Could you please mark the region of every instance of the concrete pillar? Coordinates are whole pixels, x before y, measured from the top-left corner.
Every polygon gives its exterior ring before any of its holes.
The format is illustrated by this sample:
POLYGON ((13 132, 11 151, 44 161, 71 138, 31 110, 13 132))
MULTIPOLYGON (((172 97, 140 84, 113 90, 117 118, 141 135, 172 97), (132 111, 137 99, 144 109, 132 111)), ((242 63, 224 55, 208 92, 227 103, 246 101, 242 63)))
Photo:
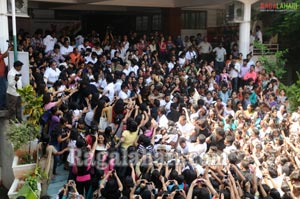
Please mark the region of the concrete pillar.
POLYGON ((246 56, 249 52, 250 40, 251 19, 251 5, 257 1, 258 0, 240 0, 243 4, 244 2, 244 18, 239 27, 239 52, 242 53, 244 58, 246 58, 246 56))
POLYGON ((0 31, 0 48, 1 52, 3 52, 7 50, 8 45, 6 41, 9 39, 9 28, 8 24, 7 9, 7 1, 5 0, 1 0, 0 3, 0 22, 1 26, 0 31))

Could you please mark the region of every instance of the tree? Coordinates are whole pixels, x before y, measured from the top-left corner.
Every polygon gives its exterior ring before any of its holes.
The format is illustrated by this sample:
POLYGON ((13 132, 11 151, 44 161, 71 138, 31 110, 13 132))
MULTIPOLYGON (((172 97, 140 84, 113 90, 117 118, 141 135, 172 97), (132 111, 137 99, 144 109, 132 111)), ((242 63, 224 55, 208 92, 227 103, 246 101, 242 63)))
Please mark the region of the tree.
POLYGON ((300 73, 298 72, 296 72, 297 76, 297 81, 291 85, 287 86, 285 85, 281 85, 283 89, 285 89, 288 99, 290 107, 290 111, 295 111, 300 105, 300 73))
POLYGON ((288 68, 292 71, 292 75, 293 75, 292 79, 297 79, 299 77, 295 76, 295 70, 299 70, 300 60, 299 51, 300 53, 300 11, 299 7, 300 3, 300 0, 294 0, 293 3, 297 3, 299 9, 289 11, 272 13, 261 13, 259 17, 263 22, 266 17, 267 19, 266 15, 271 16, 270 27, 265 30, 265 35, 271 35, 274 33, 279 33, 279 40, 280 48, 289 50, 286 55, 288 68))

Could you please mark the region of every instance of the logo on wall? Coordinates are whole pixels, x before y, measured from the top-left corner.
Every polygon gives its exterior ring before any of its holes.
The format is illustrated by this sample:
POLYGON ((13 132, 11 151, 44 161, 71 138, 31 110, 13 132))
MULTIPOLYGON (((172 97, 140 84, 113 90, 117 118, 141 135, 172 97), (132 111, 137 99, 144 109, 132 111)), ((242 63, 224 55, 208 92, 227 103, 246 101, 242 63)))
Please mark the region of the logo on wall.
MULTIPOLYGON (((15 0, 15 10, 16 16, 21 16, 28 17, 28 0, 15 0)), ((7 10, 8 14, 12 14, 12 10, 11 1, 13 0, 7 0, 7 10)))
POLYGON ((271 2, 261 2, 259 8, 260 6, 260 11, 265 12, 279 12, 296 11, 298 8, 299 10, 299 5, 297 3, 293 2, 273 2, 269 1, 271 2))

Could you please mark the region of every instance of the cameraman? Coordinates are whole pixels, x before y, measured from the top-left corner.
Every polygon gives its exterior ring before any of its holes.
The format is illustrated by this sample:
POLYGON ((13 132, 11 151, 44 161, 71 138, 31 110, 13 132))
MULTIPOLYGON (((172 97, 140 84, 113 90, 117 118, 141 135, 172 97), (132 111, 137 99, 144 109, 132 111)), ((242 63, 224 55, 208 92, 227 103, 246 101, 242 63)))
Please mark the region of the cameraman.
POLYGON ((18 118, 16 119, 20 122, 22 121, 21 108, 21 98, 17 90, 22 88, 22 81, 21 77, 22 77, 21 71, 23 64, 21 61, 15 61, 13 66, 8 73, 7 77, 8 81, 7 98, 8 118, 9 119, 13 119, 18 118))

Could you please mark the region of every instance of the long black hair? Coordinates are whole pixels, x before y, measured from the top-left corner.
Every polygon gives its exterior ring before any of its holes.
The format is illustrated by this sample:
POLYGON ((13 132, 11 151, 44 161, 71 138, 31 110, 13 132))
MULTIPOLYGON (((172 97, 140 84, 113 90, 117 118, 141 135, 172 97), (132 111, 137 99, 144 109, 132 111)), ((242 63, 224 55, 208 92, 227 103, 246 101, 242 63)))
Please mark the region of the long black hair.
POLYGON ((94 122, 96 122, 98 124, 100 120, 100 118, 102 114, 103 108, 105 107, 105 103, 107 103, 103 100, 100 100, 98 103, 97 107, 94 113, 94 119, 93 117, 94 122))
POLYGON ((49 134, 45 134, 45 132, 42 136, 40 142, 41 140, 42 146, 42 156, 46 155, 47 151, 47 147, 50 141, 50 135, 49 134))

